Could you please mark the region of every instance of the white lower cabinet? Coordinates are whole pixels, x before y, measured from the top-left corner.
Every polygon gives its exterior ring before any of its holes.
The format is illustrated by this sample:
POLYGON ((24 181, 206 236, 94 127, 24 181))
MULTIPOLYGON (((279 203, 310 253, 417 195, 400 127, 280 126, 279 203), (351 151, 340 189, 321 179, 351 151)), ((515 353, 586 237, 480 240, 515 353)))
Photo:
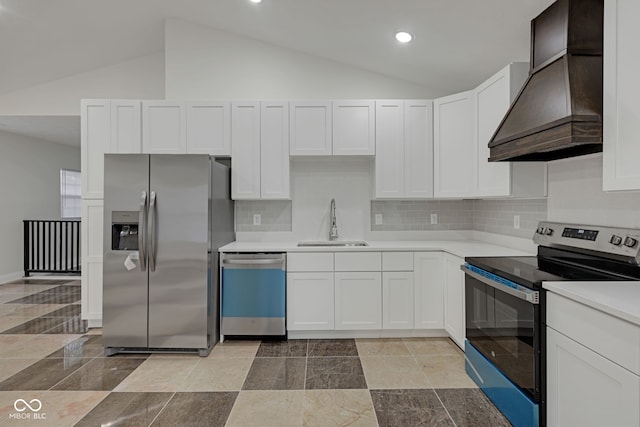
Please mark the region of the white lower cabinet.
POLYGON ((81 240, 82 261, 81 294, 82 319, 88 320, 89 327, 101 327, 102 321, 103 264, 103 200, 96 200, 84 199, 82 203, 81 240))
POLYGON ((293 272, 287 274, 287 329, 291 331, 306 330, 334 330, 334 281, 333 272, 293 272))
POLYGON ((599 427, 603 426, 636 427, 640 425, 640 377, 597 353, 547 326, 547 423, 549 427, 564 426, 599 427))
POLYGON ((382 299, 381 272, 335 272, 335 329, 344 330, 371 329, 382 329, 382 299))
POLYGON ((465 279, 464 274, 460 269, 460 265, 464 263, 464 259, 447 253, 444 256, 444 328, 452 339, 460 348, 464 348, 465 332, 465 297, 464 293, 465 285, 465 279))
POLYGON ((415 286, 414 301, 415 316, 414 329, 443 329, 444 325, 444 303, 443 256, 443 252, 416 252, 414 255, 414 282, 415 286))
POLYGON ((414 321, 414 281, 413 272, 382 272, 382 289, 383 293, 382 297, 383 305, 382 309, 383 319, 383 329, 413 329, 414 321))

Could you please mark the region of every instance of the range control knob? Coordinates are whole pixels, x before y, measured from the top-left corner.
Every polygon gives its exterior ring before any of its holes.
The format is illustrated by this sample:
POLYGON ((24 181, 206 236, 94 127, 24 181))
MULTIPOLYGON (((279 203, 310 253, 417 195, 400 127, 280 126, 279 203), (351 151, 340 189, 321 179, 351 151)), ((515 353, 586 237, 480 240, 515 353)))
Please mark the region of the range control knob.
POLYGON ((547 236, 549 236, 553 235, 554 230, 551 228, 546 228, 545 231, 544 231, 547 236))
POLYGON ((637 246, 636 245, 638 241, 634 238, 627 236, 624 241, 624 245, 631 248, 635 246, 637 246))
POLYGON ((614 245, 618 246, 621 245, 622 241, 622 237, 617 235, 612 235, 609 242, 614 245))
POLYGON ((537 234, 542 234, 540 235, 544 234, 545 230, 545 228, 543 227, 538 227, 536 231, 537 234))

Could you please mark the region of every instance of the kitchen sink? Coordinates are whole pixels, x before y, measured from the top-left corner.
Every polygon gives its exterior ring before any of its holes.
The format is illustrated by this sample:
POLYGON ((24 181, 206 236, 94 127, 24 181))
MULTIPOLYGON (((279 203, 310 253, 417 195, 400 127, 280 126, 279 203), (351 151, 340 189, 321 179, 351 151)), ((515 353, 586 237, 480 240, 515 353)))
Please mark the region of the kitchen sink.
POLYGON ((300 247, 363 247, 368 246, 368 243, 364 241, 306 241, 302 242, 299 242, 297 246, 300 247))

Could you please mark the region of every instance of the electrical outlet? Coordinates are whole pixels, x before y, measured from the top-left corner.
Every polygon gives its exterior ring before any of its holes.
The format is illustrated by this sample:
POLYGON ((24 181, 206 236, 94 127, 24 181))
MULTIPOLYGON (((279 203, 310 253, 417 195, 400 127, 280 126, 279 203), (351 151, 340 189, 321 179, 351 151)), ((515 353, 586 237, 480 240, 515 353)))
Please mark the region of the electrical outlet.
POLYGON ((254 214, 253 217, 253 225, 261 225, 261 214, 254 214))
POLYGON ((383 221, 383 217, 382 214, 375 214, 375 225, 382 225, 383 221))
POLYGON ((430 215, 430 223, 433 224, 438 224, 438 215, 435 213, 434 213, 430 215))
POLYGON ((513 222, 514 229, 520 229, 520 216, 518 215, 514 215, 514 224, 513 222))

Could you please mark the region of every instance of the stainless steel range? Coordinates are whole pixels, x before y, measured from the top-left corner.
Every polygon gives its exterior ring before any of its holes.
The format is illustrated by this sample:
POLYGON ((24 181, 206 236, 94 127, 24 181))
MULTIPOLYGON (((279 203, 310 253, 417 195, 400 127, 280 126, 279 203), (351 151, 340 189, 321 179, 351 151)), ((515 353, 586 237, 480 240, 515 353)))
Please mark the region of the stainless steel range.
POLYGON ((465 273, 466 333, 467 339, 465 349, 466 371, 484 392, 505 415, 514 426, 546 426, 546 333, 546 294, 541 285, 547 281, 611 281, 640 280, 640 230, 547 222, 540 222, 533 239, 538 245, 537 256, 523 257, 468 257, 461 268, 465 273))

